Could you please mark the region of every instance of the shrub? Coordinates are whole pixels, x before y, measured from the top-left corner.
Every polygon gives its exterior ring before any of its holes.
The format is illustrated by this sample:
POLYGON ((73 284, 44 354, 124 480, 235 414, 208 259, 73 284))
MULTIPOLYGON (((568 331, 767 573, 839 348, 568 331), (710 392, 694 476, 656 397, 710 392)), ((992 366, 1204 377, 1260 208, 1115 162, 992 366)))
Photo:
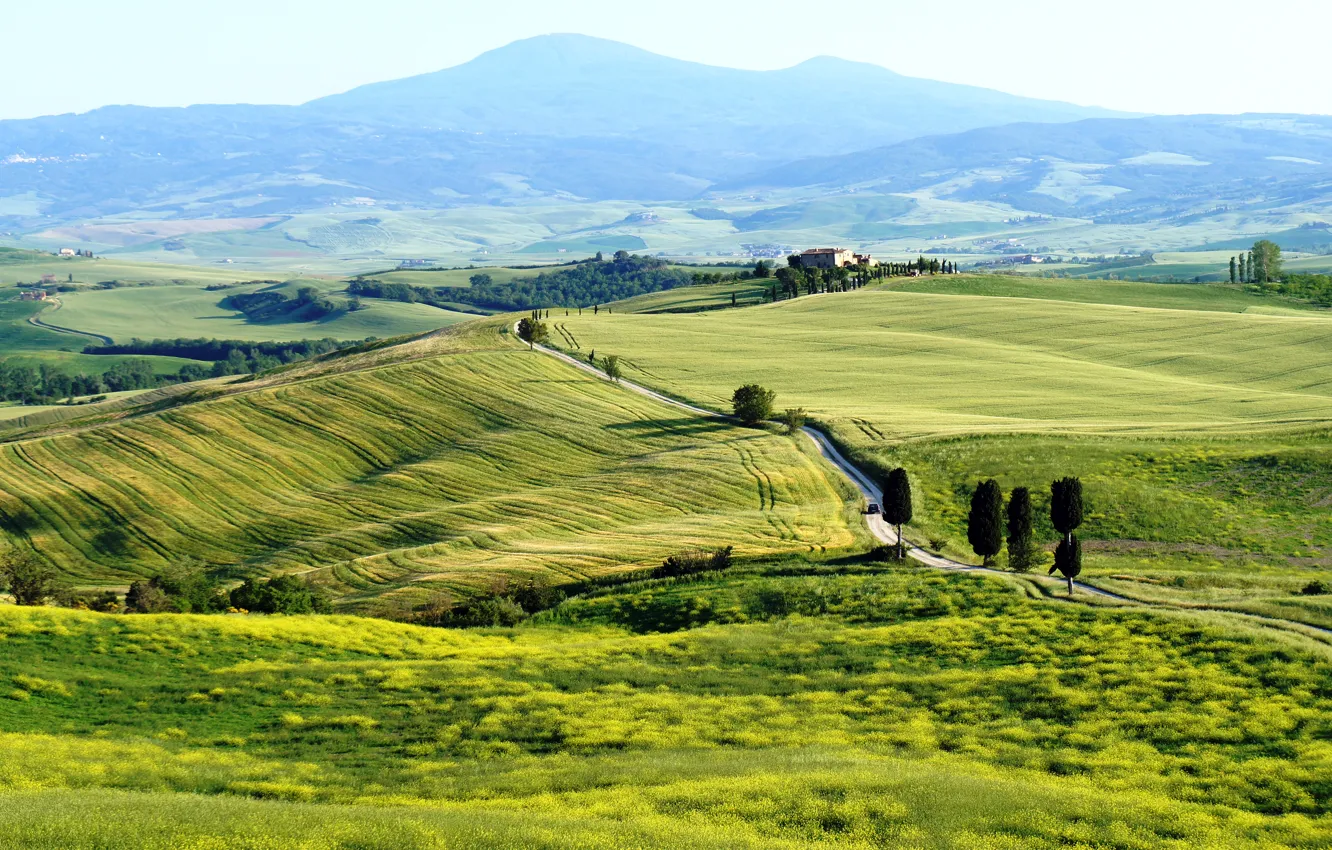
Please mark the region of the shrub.
POLYGON ((652 577, 657 578, 679 577, 707 572, 723 571, 731 567, 733 547, 728 546, 717 550, 711 551, 700 549, 684 550, 668 557, 661 566, 653 571, 652 577))
POLYGON ((786 408, 779 419, 785 427, 788 434, 794 434, 803 428, 807 420, 807 414, 804 408, 786 408))
POLYGON ((121 609, 119 597, 114 591, 78 591, 71 589, 62 589, 55 594, 56 604, 62 607, 80 610, 87 610, 102 613, 118 613, 121 609))
POLYGON ((1303 587, 1299 593, 1310 596, 1319 595, 1324 595, 1329 593, 1329 589, 1322 581, 1314 580, 1303 587))
POLYGON ((769 418, 772 414, 776 393, 766 389, 756 384, 749 384, 739 388, 733 393, 732 402, 734 414, 744 425, 752 427, 769 418))
POLYGON ((322 614, 331 612, 331 604, 321 591, 295 576, 282 575, 263 582, 247 579, 230 593, 229 600, 232 607, 252 612, 268 614, 322 614))

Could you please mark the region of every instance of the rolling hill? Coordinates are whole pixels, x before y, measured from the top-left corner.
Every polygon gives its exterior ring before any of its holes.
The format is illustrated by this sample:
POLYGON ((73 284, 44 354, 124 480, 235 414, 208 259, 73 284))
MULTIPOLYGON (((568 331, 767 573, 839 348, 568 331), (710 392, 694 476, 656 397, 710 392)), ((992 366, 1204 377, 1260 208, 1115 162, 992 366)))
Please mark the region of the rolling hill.
POLYGON ((311 570, 351 609, 373 611, 420 601, 431 593, 482 584, 501 574, 543 574, 561 582, 657 563, 669 553, 692 545, 731 546, 747 554, 844 547, 856 538, 844 513, 843 495, 809 445, 707 421, 629 394, 504 340, 495 322, 463 325, 412 341, 295 365, 255 380, 194 385, 172 405, 123 410, 109 422, 65 422, 44 436, 29 429, 0 448, 0 512, 6 533, 38 549, 73 582, 119 586, 187 557, 232 575, 311 570))
POLYGON ((844 155, 803 160, 720 184, 716 190, 772 188, 861 186, 896 193, 926 192, 929 196, 952 201, 1003 204, 1021 211, 1091 219, 1104 224, 1128 224, 1158 221, 1185 224, 1181 217, 1243 211, 1310 210, 1324 206, 1332 196, 1332 117, 1286 115, 1239 115, 1235 116, 1170 116, 1127 119, 1094 119, 1057 125, 1022 123, 917 139, 844 155))
POLYGON ((1005 488, 1030 487, 1043 525, 1050 480, 1078 474, 1088 490, 1088 521, 1081 531, 1089 553, 1084 578, 1125 595, 1272 613, 1332 628, 1332 611, 1324 597, 1298 595, 1311 580, 1330 581, 1332 530, 1324 509, 1332 494, 1332 456, 1326 444, 1332 418, 1332 313, 1310 310, 1264 315, 1265 299, 1224 287, 1085 281, 1047 281, 962 275, 731 309, 723 286, 707 287, 709 298, 684 290, 628 301, 623 309, 554 320, 568 349, 619 355, 626 378, 696 403, 725 410, 734 387, 755 380, 777 392, 777 408, 804 407, 857 461, 881 474, 901 465, 916 476, 915 539, 975 561, 965 533, 970 498, 977 481, 994 478, 1005 488), (667 313, 676 310, 712 306, 709 312, 667 313))

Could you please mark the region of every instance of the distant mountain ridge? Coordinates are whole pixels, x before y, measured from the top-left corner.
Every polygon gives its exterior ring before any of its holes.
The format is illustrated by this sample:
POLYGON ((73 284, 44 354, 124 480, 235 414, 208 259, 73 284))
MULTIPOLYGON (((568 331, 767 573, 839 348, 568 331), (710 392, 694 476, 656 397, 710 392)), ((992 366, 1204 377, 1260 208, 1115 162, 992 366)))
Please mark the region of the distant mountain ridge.
POLYGON ((1161 220, 1226 205, 1257 208, 1323 203, 1332 200, 1332 117, 1303 115, 1199 115, 1090 120, 1057 124, 1022 123, 917 139, 845 155, 802 160, 718 184, 718 190, 862 187, 892 193, 929 191, 937 197, 961 201, 990 201, 1032 212, 1126 223, 1161 220))
POLYGON ((904 77, 877 66, 823 58, 771 73, 728 69, 670 59, 625 45, 582 36, 558 35, 520 41, 439 73, 374 84, 298 106, 197 106, 179 109, 110 107, 83 114, 0 122, 0 224, 18 227, 129 212, 166 216, 209 217, 297 212, 368 197, 381 204, 414 207, 517 202, 543 196, 657 201, 693 197, 714 183, 807 157, 841 154, 925 134, 947 133, 1014 121, 1068 121, 1111 114, 1104 110, 1023 98, 983 89, 904 77))

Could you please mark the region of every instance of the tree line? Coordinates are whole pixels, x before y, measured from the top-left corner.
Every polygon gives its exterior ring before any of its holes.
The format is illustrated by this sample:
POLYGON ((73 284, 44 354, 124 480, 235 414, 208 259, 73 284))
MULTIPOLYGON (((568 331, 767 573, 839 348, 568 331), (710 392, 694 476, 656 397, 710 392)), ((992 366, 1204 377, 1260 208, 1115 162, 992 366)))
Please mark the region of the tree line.
POLYGON ((222 376, 256 374, 285 364, 362 344, 358 342, 327 339, 280 343, 256 343, 232 340, 184 339, 146 341, 134 338, 130 343, 104 346, 90 345, 83 350, 85 354, 102 355, 142 354, 149 356, 170 356, 213 362, 211 367, 196 363, 186 364, 175 373, 159 374, 153 362, 144 358, 130 358, 114 365, 100 374, 69 374, 50 364, 31 365, 0 360, 0 399, 30 405, 72 401, 75 397, 98 396, 106 393, 148 389, 222 376))
POLYGON ((805 265, 800 255, 794 254, 787 258, 787 266, 777 269, 774 274, 775 282, 769 289, 768 296, 772 302, 808 295, 853 291, 873 282, 901 276, 916 276, 959 273, 955 262, 920 256, 915 262, 901 263, 882 263, 871 265, 864 263, 826 268, 810 267, 805 265))
POLYGON ((373 337, 363 341, 344 341, 328 338, 280 342, 255 342, 240 340, 223 340, 212 338, 181 338, 148 340, 134 338, 128 342, 106 345, 88 345, 83 350, 83 354, 100 355, 138 355, 172 357, 211 362, 228 361, 237 350, 247 362, 260 362, 258 358, 264 358, 276 365, 291 363, 372 341, 373 337))
POLYGON ((70 375, 48 364, 42 364, 36 367, 22 363, 0 361, 0 399, 28 405, 62 402, 71 403, 75 397, 101 396, 105 393, 154 388, 175 381, 177 377, 156 375, 152 362, 144 359, 130 359, 117 364, 99 375, 78 374, 70 375))
POLYGON ((355 296, 423 303, 447 309, 459 304, 501 311, 512 311, 559 307, 590 307, 644 294, 666 290, 693 283, 689 271, 673 267, 662 259, 617 251, 609 261, 601 255, 579 263, 542 272, 531 278, 520 278, 504 283, 495 283, 486 273, 472 275, 471 287, 427 287, 363 278, 353 279, 347 291, 355 296))
POLYGON ((113 591, 82 591, 60 584, 58 572, 33 551, 11 548, 0 554, 0 589, 7 589, 19 606, 41 606, 52 600, 64 607, 111 613, 147 614, 156 613, 188 613, 205 614, 231 612, 278 614, 331 613, 331 602, 322 590, 295 576, 282 575, 267 579, 246 578, 239 586, 228 589, 194 559, 185 559, 149 578, 132 582, 123 598, 113 591))
POLYGON ((1247 284, 1251 290, 1261 293, 1273 293, 1306 300, 1317 306, 1332 307, 1332 276, 1320 274, 1285 273, 1281 247, 1269 240, 1258 240, 1250 251, 1231 258, 1230 263, 1230 283, 1235 284, 1247 284))
POLYGON ((1282 276, 1283 261, 1281 248, 1275 243, 1269 240, 1258 240, 1248 253, 1230 259, 1230 280, 1232 284, 1265 284, 1279 281, 1282 276))
MULTIPOLYGON (((232 295, 223 299, 221 303, 223 307, 240 311, 251 321, 267 321, 280 319, 291 321, 316 321, 339 312, 344 308, 334 301, 324 296, 315 286, 300 287, 292 296, 280 291, 265 291, 232 295)), ((353 298, 347 304, 345 309, 352 311, 361 309, 360 299, 353 298)))

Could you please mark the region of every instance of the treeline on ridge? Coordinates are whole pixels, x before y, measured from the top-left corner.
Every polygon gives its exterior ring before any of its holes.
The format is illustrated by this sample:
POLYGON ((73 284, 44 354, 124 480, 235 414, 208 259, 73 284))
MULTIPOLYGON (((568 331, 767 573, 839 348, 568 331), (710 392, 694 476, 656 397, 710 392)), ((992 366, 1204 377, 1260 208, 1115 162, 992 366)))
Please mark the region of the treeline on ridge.
POLYGON ((96 355, 131 355, 164 356, 212 362, 231 360, 237 351, 246 359, 271 358, 277 366, 361 344, 355 341, 342 341, 330 338, 277 342, 254 342, 242 340, 223 340, 208 338, 183 338, 147 340, 135 338, 128 342, 108 345, 87 345, 82 353, 96 355))
POLYGON ((491 310, 512 311, 543 307, 586 307, 688 285, 694 282, 691 272, 671 267, 665 260, 618 251, 609 261, 599 254, 594 258, 577 264, 539 273, 536 277, 516 279, 505 283, 495 283, 484 271, 472 276, 470 287, 426 287, 361 278, 351 281, 347 290, 350 295, 422 303, 445 308, 455 304, 463 304, 491 310))
POLYGON ((45 404, 87 396, 97 397, 105 393, 147 389, 222 376, 256 374, 282 365, 358 345, 365 341, 342 341, 331 339, 305 340, 290 342, 253 342, 201 339, 146 340, 135 339, 126 344, 86 346, 82 353, 97 355, 144 355, 120 362, 100 374, 68 374, 49 364, 37 366, 0 360, 0 400, 32 404, 45 404), (160 374, 147 356, 174 357, 211 362, 211 367, 198 363, 185 364, 176 373, 160 374))

